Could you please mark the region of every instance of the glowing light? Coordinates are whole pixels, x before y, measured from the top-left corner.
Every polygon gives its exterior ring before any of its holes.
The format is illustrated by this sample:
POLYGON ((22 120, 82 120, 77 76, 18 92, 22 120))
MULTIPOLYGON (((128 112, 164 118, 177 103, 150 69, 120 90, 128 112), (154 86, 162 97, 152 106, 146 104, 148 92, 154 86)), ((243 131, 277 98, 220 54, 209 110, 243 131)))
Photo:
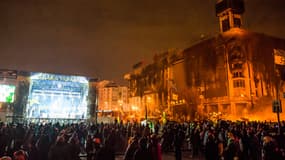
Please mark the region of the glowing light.
POLYGON ((17 88, 13 85, 10 85, 0 84, 0 102, 4 102, 11 103, 14 101, 14 96, 15 88, 17 88))
POLYGON ((118 103, 121 107, 123 103, 123 101, 122 100, 118 100, 118 103))
POLYGON ((135 111, 138 111, 139 109, 139 107, 137 106, 131 106, 131 109, 135 111))
POLYGON ((149 104, 152 100, 152 98, 148 96, 147 97, 147 101, 149 104))
POLYGON ((87 101, 89 84, 86 77, 61 75, 42 73, 34 73, 30 78, 31 80, 30 91, 28 99, 29 102, 26 109, 27 114, 27 118, 81 118, 87 118, 87 101), (38 103, 30 103, 34 101, 38 103))
POLYGON ((58 88, 61 88, 62 86, 59 82, 57 85, 58 88))
POLYGON ((64 81, 75 82, 84 83, 88 83, 88 81, 86 77, 80 76, 73 76, 61 75, 45 73, 32 73, 32 75, 30 77, 31 80, 47 80, 64 81))

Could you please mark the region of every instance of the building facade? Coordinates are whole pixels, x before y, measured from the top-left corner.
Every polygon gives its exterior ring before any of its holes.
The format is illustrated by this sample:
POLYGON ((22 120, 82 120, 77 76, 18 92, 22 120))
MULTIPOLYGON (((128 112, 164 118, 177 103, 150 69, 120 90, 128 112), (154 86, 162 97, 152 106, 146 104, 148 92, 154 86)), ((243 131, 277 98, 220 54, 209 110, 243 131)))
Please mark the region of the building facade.
POLYGON ((191 46, 181 51, 167 52, 154 56, 154 60, 152 64, 141 67, 140 72, 132 72, 128 78, 130 85, 130 89, 133 97, 136 96, 141 97, 142 104, 140 109, 147 111, 146 105, 147 97, 151 94, 155 95, 154 108, 151 108, 151 115, 157 108, 162 112, 167 112, 170 117, 176 120, 203 119, 215 116, 224 117, 228 119, 252 118, 253 119, 273 119, 277 116, 272 112, 272 101, 278 99, 284 100, 282 96, 283 91, 285 48, 285 40, 260 33, 257 33, 242 29, 242 14, 244 11, 244 4, 243 0, 218 0, 216 6, 216 14, 219 19, 221 32, 215 36, 202 40, 191 46), (277 51, 279 55, 281 62, 275 61, 277 51))
POLYGON ((182 52, 176 49, 171 49, 167 51, 160 54, 155 55, 153 59, 153 63, 141 65, 135 65, 132 72, 127 74, 124 78, 129 81, 130 97, 130 105, 133 106, 139 110, 141 114, 140 115, 141 118, 159 118, 164 114, 168 116, 168 118, 172 118, 173 112, 172 106, 184 104, 185 102, 181 97, 175 86, 173 75, 173 69, 172 64, 182 58, 182 52))
MULTIPOLYGON (((242 117, 248 117, 260 110, 271 107, 272 100, 277 99, 277 90, 281 91, 283 86, 277 86, 282 80, 275 71, 283 71, 283 65, 274 64, 274 50, 285 50, 285 40, 268 36, 263 34, 256 33, 237 28, 233 28, 205 41, 199 43, 183 51, 184 55, 184 69, 185 85, 180 87, 181 91, 186 88, 187 96, 186 100, 193 110, 192 111, 197 112, 205 116, 214 113, 220 113, 230 118, 235 119, 242 117)), ((178 85, 183 83, 176 82, 178 85)))
POLYGON ((128 88, 125 86, 120 86, 112 82, 108 81, 104 80, 106 81, 102 81, 98 82, 97 86, 98 94, 98 108, 99 112, 101 111, 105 112, 107 111, 111 111, 126 112, 129 110, 128 99, 128 88))

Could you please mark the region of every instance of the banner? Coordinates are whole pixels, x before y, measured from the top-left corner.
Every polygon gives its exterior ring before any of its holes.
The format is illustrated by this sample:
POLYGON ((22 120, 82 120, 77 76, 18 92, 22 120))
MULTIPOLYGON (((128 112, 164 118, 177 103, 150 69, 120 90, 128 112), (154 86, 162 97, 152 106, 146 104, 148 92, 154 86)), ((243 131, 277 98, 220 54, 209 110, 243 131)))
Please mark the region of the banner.
POLYGON ((278 65, 285 65, 285 51, 280 49, 274 49, 274 63, 278 65))

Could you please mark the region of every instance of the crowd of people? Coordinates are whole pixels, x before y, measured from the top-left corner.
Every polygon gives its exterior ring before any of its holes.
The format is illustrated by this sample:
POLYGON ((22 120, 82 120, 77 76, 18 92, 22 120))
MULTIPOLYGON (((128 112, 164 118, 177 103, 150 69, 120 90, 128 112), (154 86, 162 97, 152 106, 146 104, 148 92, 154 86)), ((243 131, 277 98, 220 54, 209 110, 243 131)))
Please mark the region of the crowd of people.
POLYGON ((124 160, 162 160, 162 153, 173 152, 176 160, 181 160, 183 151, 192 158, 202 157, 207 160, 285 160, 285 138, 283 133, 285 128, 285 122, 281 123, 281 134, 278 134, 276 123, 270 122, 249 122, 243 121, 239 122, 223 121, 211 122, 213 121, 199 121, 184 123, 177 123, 173 122, 164 124, 157 123, 145 125, 138 123, 120 123, 116 121, 112 124, 74 123, 70 124, 50 123, 42 123, 38 124, 32 123, 0 123, 0 154, 1 160, 79 160, 83 157, 88 160, 115 160, 116 154, 124 154, 124 160))

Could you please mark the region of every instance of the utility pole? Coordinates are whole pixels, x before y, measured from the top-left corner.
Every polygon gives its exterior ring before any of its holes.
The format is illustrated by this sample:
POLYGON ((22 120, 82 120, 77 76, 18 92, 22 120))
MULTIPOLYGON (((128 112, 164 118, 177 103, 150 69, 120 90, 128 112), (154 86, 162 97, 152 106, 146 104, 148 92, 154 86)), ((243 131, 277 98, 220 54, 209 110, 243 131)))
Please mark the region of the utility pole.
POLYGON ((281 133, 281 127, 280 118, 280 114, 282 111, 282 104, 280 98, 279 91, 280 85, 281 87, 282 82, 278 83, 277 79, 276 82, 276 100, 273 101, 273 112, 277 114, 278 126, 278 135, 282 134, 281 133))

